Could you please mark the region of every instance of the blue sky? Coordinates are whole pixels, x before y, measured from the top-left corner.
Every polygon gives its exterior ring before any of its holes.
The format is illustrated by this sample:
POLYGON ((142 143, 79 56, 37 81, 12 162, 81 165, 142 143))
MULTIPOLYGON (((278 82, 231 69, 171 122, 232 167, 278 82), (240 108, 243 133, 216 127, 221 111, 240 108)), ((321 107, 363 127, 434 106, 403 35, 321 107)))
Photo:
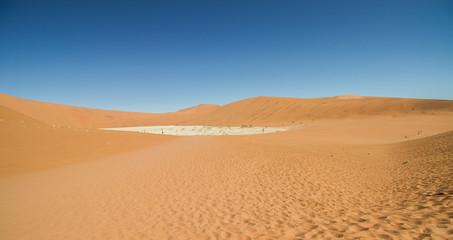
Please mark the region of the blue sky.
POLYGON ((246 98, 258 96, 271 96, 308 98, 352 94, 358 95, 442 99, 453 99, 453 1, 428 0, 390 1, 317 1, 133 1, 95 0, 61 1, 7 0, 0 2, 0 92, 28 99, 94 108, 148 112, 169 112, 203 103, 225 104, 246 98))

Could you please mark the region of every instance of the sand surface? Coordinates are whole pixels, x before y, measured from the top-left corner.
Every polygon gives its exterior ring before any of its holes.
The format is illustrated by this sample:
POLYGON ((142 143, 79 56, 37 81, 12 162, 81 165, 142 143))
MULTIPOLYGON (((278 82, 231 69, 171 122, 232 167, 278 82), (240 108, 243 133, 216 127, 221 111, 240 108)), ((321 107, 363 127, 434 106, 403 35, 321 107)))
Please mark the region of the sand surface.
MULTIPOLYGON (((183 137, 127 132, 99 131, 94 129, 54 124, 34 117, 0 102, 0 151, 1 157, 0 196, 0 239, 342 239, 453 239, 453 118, 447 107, 451 102, 420 100, 418 104, 432 110, 408 110, 406 106, 395 105, 390 115, 379 111, 359 116, 355 113, 348 117, 308 120, 304 127, 276 133, 238 136, 199 136, 183 137), (434 111, 427 115, 421 111, 434 111)), ((263 110, 258 114, 271 116, 265 124, 276 123, 271 110, 263 110)), ((368 99, 348 96, 331 101, 363 101, 368 99)), ((185 112, 187 119, 191 113, 200 116, 197 108, 185 112)), ((127 119, 136 119, 134 114, 119 113, 127 119)), ((207 106, 212 114, 223 107, 207 106)), ((47 109, 48 104, 33 103, 35 107, 47 109)), ((314 100, 313 107, 305 101, 307 109, 315 109, 318 103, 314 100)), ((389 99, 396 103, 401 101, 410 106, 412 101, 389 99)), ((261 108, 262 99, 258 97, 257 105, 250 108, 261 108)), ((248 119, 246 115, 237 113, 238 120, 248 119)), ((276 125, 292 126, 292 122, 282 122, 276 125)), ((57 117, 72 119, 72 113, 57 117)), ((207 114, 204 119, 218 117, 207 114)), ((109 123, 107 128, 118 123, 109 123)), ((55 113, 63 114, 58 108, 55 113)))
POLYGON ((200 137, 184 138, 136 152, 57 169, 0 180, 0 188, 3 195, 0 201, 1 227, 2 239, 232 239, 245 239, 356 238, 404 238, 411 239, 423 236, 439 239, 451 239, 453 231, 453 190, 451 184, 453 176, 453 132, 439 136, 435 136, 426 143, 418 141, 389 146, 329 147, 279 146, 255 144, 241 137, 200 137))
POLYGON ((91 129, 87 129, 64 127, 54 125, 50 125, 32 118, 0 105, 0 177, 10 176, 73 164, 136 150, 166 142, 176 138, 173 136, 157 136, 149 134, 142 134, 130 132, 108 132, 91 129))

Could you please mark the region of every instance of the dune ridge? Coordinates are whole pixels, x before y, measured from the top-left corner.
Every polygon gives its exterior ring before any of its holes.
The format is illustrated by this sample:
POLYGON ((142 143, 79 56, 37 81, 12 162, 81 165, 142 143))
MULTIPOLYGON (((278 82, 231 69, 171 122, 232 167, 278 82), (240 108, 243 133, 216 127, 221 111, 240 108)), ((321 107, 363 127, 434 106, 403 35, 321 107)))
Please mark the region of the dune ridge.
POLYGON ((260 97, 245 99, 222 106, 212 104, 200 105, 173 113, 165 113, 159 114, 115 111, 94 109, 33 101, 13 97, 0 93, 0 105, 10 108, 29 116, 52 125, 86 128, 128 127, 139 126, 166 125, 194 125, 237 126, 252 124, 258 126, 292 125, 315 120, 343 119, 379 117, 398 117, 416 115, 440 115, 453 114, 453 101, 443 100, 431 100, 375 97, 339 97, 304 99, 300 98, 260 97))
POLYGON ((199 104, 199 105, 192 107, 187 108, 176 111, 179 112, 194 112, 202 110, 213 110, 221 107, 220 105, 214 104, 199 104))
POLYGON ((422 115, 453 114, 453 101, 443 100, 428 100, 412 99, 392 98, 370 97, 348 99, 326 98, 316 98, 312 99, 292 98, 262 97, 256 97, 235 102, 225 105, 208 115, 192 120, 191 123, 207 123, 217 125, 247 124, 248 123, 256 125, 290 125, 296 123, 318 120, 342 119, 380 117, 399 117, 411 115, 422 115))
POLYGON ((182 121, 186 121, 192 118, 199 117, 212 111, 212 107, 200 107, 187 112, 163 113, 147 113, 131 112, 108 110, 95 109, 58 104, 35 101, 18 98, 0 93, 0 105, 4 106, 48 124, 66 127, 87 128, 93 129, 103 127, 120 127, 135 126, 162 125, 162 123, 171 124, 176 124, 182 121))

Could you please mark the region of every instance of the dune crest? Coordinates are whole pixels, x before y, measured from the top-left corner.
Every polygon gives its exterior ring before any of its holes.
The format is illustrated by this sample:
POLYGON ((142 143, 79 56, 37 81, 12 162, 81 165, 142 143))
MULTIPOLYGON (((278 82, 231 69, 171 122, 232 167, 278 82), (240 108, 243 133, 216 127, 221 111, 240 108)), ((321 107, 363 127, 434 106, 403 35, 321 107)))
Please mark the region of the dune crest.
POLYGON ((0 105, 4 106, 51 125, 66 126, 86 128, 130 127, 139 126, 168 125, 202 125, 225 126, 258 125, 263 126, 289 126, 314 121, 337 119, 347 119, 385 117, 400 117, 418 115, 444 115, 453 114, 453 101, 371 97, 359 98, 342 98, 315 98, 311 99, 271 97, 258 97, 241 100, 222 106, 210 104, 200 105, 173 113, 163 113, 159 114, 115 111, 94 109, 33 101, 13 97, 0 93, 0 105))
POLYGON ((210 111, 220 108, 220 105, 214 104, 199 104, 199 105, 192 107, 187 108, 176 111, 179 112, 194 112, 201 111, 212 110, 210 111))
POLYGON ((36 119, 44 122, 48 124, 67 127, 86 128, 94 129, 102 127, 117 127, 140 126, 158 125, 167 124, 177 124, 195 118, 199 117, 210 112, 210 108, 201 108, 196 111, 169 113, 147 113, 131 112, 108 110, 95 109, 58 104, 35 101, 18 98, 0 93, 0 105, 4 106, 36 119))
POLYGON ((361 99, 366 98, 365 96, 349 95, 341 95, 333 97, 335 99, 361 99))
POLYGON ((249 124, 265 126, 293 125, 297 124, 323 120, 342 119, 373 118, 378 117, 399 117, 421 115, 449 115, 453 114, 453 101, 441 100, 428 100, 412 99, 368 97, 348 100, 331 98, 315 98, 311 99, 293 98, 269 97, 255 97, 234 102, 223 106, 207 115, 197 118, 192 119, 189 123, 199 125, 204 123, 218 126, 227 125, 234 125, 249 124))

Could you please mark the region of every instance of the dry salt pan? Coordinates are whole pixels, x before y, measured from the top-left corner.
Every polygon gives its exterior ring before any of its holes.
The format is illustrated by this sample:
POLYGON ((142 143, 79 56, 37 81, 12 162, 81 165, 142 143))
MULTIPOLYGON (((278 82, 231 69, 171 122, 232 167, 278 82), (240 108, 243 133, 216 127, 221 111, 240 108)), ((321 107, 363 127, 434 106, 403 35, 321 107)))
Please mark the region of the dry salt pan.
POLYGON ((100 130, 128 131, 156 134, 170 135, 185 136, 209 136, 232 135, 246 135, 261 134, 272 133, 286 131, 290 128, 284 127, 224 127, 202 126, 142 126, 140 127, 132 127, 110 128, 101 128, 100 130))

